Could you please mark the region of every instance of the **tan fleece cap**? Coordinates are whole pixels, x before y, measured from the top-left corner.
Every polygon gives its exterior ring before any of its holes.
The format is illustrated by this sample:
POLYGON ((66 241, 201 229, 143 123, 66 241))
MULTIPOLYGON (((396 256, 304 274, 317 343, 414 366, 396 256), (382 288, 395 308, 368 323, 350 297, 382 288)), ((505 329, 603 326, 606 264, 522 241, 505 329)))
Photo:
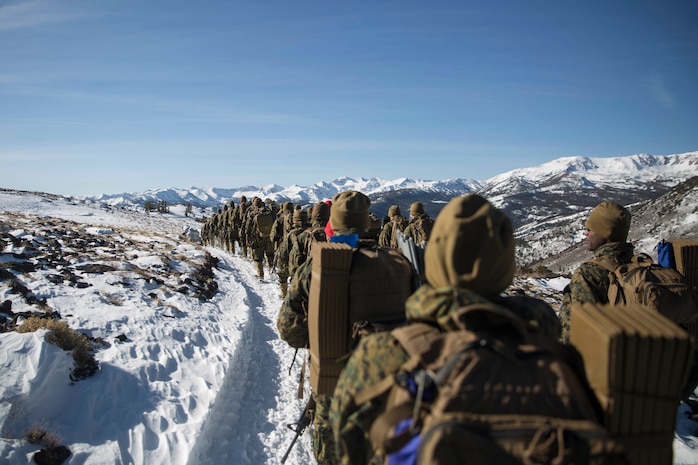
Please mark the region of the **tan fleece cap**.
POLYGON ((585 222, 585 226, 596 234, 612 242, 625 242, 630 228, 631 216, 630 212, 622 206, 614 202, 604 201, 593 209, 589 217, 585 222))
POLYGON ((323 202, 317 202, 312 209, 311 220, 317 222, 325 223, 329 220, 330 210, 330 206, 323 202))
POLYGON ((422 203, 420 202, 415 202, 411 204, 410 209, 410 215, 414 217, 419 216, 417 215, 421 214, 425 213, 424 207, 422 203))
POLYGON ((365 194, 352 190, 336 193, 332 200, 332 206, 330 210, 330 223, 333 230, 338 231, 352 229, 359 231, 364 231, 370 226, 369 210, 370 204, 370 200, 365 194))
POLYGON ((289 202, 284 202, 282 205, 282 211, 285 213, 289 213, 293 212, 293 209, 294 207, 292 202, 288 201, 289 202))
POLYGON ((399 216, 401 215, 401 211, 399 206, 397 205, 393 205, 389 207, 388 214, 389 217, 399 216))
POLYGON ((305 223, 307 223, 307 212, 304 211, 300 209, 296 209, 293 214, 292 219, 292 221, 294 225, 301 225, 305 223))
POLYGON ((452 199, 438 215, 425 251, 425 274, 428 282, 435 288, 452 286, 469 289, 484 296, 499 294, 511 284, 515 270, 513 226, 506 214, 478 195, 468 195, 452 199))

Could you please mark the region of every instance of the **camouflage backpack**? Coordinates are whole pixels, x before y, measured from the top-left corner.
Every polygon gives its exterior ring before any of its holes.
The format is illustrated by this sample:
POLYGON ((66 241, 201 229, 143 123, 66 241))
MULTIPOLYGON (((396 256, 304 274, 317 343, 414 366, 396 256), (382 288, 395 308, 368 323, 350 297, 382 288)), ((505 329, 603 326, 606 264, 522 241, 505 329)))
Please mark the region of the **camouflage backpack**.
POLYGON ((397 239, 398 235, 397 232, 399 231, 403 232, 407 226, 408 222, 405 218, 401 217, 392 220, 392 231, 390 239, 390 247, 394 248, 398 248, 398 244, 397 239))
POLYGON ((698 319, 698 306, 694 298, 692 289, 681 274, 673 268, 666 268, 654 263, 649 255, 642 253, 633 257, 630 263, 619 265, 607 258, 599 257, 591 260, 609 271, 609 284, 608 295, 609 303, 616 305, 641 305, 649 310, 659 312, 677 324, 685 325, 698 319))
POLYGON ((258 233, 261 237, 269 237, 275 220, 275 216, 270 209, 265 208, 255 215, 254 220, 254 224, 256 229, 258 233))
POLYGON ((371 425, 370 437, 374 452, 390 464, 466 464, 471 465, 574 464, 626 464, 622 446, 612 440, 600 422, 601 410, 587 380, 578 354, 574 348, 528 333, 522 321, 506 308, 487 303, 469 305, 458 310, 451 318, 458 330, 443 332, 429 324, 415 323, 391 331, 410 357, 394 376, 362 392, 355 400, 358 405, 380 394, 389 393, 386 408, 371 425))
POLYGON ((426 216, 421 216, 414 221, 413 226, 414 231, 415 235, 414 239, 416 244, 420 244, 424 242, 428 241, 434 224, 434 220, 426 216))
POLYGON ((234 220, 236 227, 241 228, 245 222, 245 218, 247 210, 251 205, 249 201, 245 201, 247 202, 242 202, 235 207, 234 220))
POLYGON ((298 268, 305 262, 310 255, 312 246, 314 242, 327 242, 327 236, 323 226, 318 228, 306 229, 294 244, 289 259, 289 272, 292 276, 298 268))

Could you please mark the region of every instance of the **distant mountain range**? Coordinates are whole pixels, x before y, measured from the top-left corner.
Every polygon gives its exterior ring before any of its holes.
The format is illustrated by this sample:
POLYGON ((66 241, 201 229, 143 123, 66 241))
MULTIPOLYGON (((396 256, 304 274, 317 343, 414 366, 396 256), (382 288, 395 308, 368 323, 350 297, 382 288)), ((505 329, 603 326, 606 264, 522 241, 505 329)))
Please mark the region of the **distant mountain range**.
MULTIPOLYGON (((362 191, 372 199, 372 212, 379 216, 385 215, 390 205, 399 205, 406 217, 412 202, 421 201, 430 215, 435 218, 445 203, 455 196, 478 193, 509 214, 516 228, 518 261, 522 266, 541 262, 565 272, 576 263, 544 261, 572 247, 581 240, 582 221, 590 209, 603 200, 612 200, 639 211, 647 204, 698 174, 698 151, 680 154, 660 156, 644 154, 611 158, 565 157, 537 166, 509 171, 483 181, 464 179, 429 181, 404 178, 388 181, 376 178, 366 179, 339 178, 329 182, 320 182, 308 187, 295 185, 284 187, 273 185, 261 187, 164 189, 127 194, 92 196, 83 199, 123 208, 142 208, 146 201, 165 201, 169 205, 183 204, 195 207, 205 216, 232 200, 236 205, 242 195, 251 198, 255 196, 280 202, 288 201, 305 206, 333 197, 337 192, 352 189, 362 191)), ((690 182, 682 193, 656 211, 648 206, 640 221, 661 225, 667 233, 698 239, 698 188, 690 182), (676 222, 680 222, 681 228, 670 228, 676 222), (683 214, 671 215, 681 209, 683 214)), ((662 238, 654 228, 655 237, 635 237, 645 245, 662 238)))

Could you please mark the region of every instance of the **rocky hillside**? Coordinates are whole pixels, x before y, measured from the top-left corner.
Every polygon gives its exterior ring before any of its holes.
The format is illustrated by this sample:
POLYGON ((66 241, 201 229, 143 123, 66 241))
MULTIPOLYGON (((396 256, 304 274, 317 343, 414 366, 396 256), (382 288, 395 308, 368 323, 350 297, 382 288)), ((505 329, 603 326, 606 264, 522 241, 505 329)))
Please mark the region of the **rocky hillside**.
MULTIPOLYGON (((698 176, 695 176, 679 184, 657 198, 633 204, 629 208, 632 214, 632 219, 629 240, 634 243, 636 251, 648 253, 656 259, 656 244, 663 239, 669 240, 682 239, 698 240, 698 176)), ((521 262, 535 268, 541 265, 556 273, 567 274, 574 270, 580 262, 591 257, 583 241, 583 222, 589 212, 586 211, 575 215, 557 218, 548 222, 549 230, 539 229, 528 234, 518 231, 518 250, 521 262)))

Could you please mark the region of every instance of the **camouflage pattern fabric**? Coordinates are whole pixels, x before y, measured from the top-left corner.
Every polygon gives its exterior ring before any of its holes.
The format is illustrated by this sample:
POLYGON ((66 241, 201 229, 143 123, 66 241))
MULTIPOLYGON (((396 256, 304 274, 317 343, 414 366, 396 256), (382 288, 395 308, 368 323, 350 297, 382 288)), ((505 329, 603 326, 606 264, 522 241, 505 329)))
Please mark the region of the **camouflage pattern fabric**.
POLYGON ((285 219, 284 217, 284 213, 280 212, 277 216, 272 226, 272 230, 270 234, 270 238, 273 245, 276 250, 279 246, 283 238, 284 234, 283 228, 285 219))
MULTIPOLYGON (((363 338, 353 353, 340 377, 331 402, 330 418, 339 460, 343 464, 353 464, 382 463, 382 457, 375 456, 368 437, 371 424, 380 413, 386 399, 387 393, 361 405, 356 404, 355 399, 358 394, 388 377, 392 377, 400 367, 410 358, 390 332, 379 332, 363 338)), ((409 322, 424 322, 438 326, 443 332, 456 329, 450 318, 452 312, 465 305, 476 303, 486 303, 491 301, 469 290, 451 287, 435 288, 425 283, 406 300, 406 315, 409 322)), ((505 306, 522 317, 528 327, 557 340, 560 333, 560 326, 554 311, 550 306, 540 300, 522 296, 512 300, 515 304, 511 306, 506 298, 492 298, 495 303, 505 306)))
POLYGON ((295 247, 299 237, 307 229, 307 225, 301 225, 295 227, 286 233, 280 242, 276 252, 277 273, 282 290, 283 297, 285 297, 288 279, 291 275, 290 266, 289 267, 291 250, 295 247))
POLYGON ((378 240, 379 245, 385 247, 396 247, 395 229, 398 229, 403 232, 408 223, 407 219, 401 216, 396 216, 391 217, 389 222, 384 225, 380 233, 378 240))
POLYGON ((262 272, 262 274, 258 277, 263 278, 263 269, 259 266, 261 263, 263 267, 265 256, 266 258, 266 264, 269 269, 271 269, 274 257, 274 248, 269 236, 263 236, 255 239, 254 245, 252 247, 252 256, 254 261, 258 263, 258 272, 261 268, 262 272))
POLYGON ((291 276, 293 276, 297 270, 307 259, 310 255, 313 240, 319 240, 326 241, 327 239, 325 231, 325 225, 322 226, 316 226, 306 229, 297 236, 296 240, 293 244, 289 254, 288 265, 288 270, 291 276))
POLYGON ((331 401, 331 396, 313 394, 316 402, 316 408, 313 420, 312 443, 314 455, 319 465, 334 465, 339 463, 336 454, 336 448, 334 444, 334 436, 331 427, 329 416, 331 401))
MULTIPOLYGON (((307 348, 309 344, 308 321, 308 302, 310 285, 312 274, 312 257, 308 257, 306 261, 298 268, 293 276, 286 296, 283 302, 277 318, 277 326, 281 339, 288 343, 292 348, 307 348)), ((331 425, 329 411, 331 400, 330 396, 316 395, 316 409, 314 421, 313 447, 316 458, 320 464, 333 464, 338 463, 335 458, 334 434, 331 425)))
POLYGON ((303 348, 308 347, 309 342, 308 327, 308 302, 312 268, 312 258, 308 258, 304 264, 300 267, 292 277, 291 282, 277 318, 277 326, 281 339, 288 343, 291 347, 298 348, 303 348))
POLYGON ((250 201, 248 201, 243 197, 241 197, 241 201, 236 208, 235 218, 235 222, 238 232, 238 241, 240 245, 241 253, 242 257, 248 257, 248 251, 247 228, 248 211, 252 210, 250 201))
POLYGON ((378 332, 363 338, 348 361, 340 377, 331 403, 330 420, 339 463, 357 465, 372 463, 383 463, 382 458, 374 456, 369 438, 370 425, 381 412, 386 398, 379 398, 357 405, 354 399, 358 393, 376 384, 381 380, 394 375, 409 358, 396 339, 388 332, 378 332))
MULTIPOLYGON (((277 319, 277 326, 281 339, 288 343, 291 347, 298 348, 308 347, 309 343, 308 324, 308 299, 312 268, 312 259, 310 256, 297 271, 292 280, 277 319)), ((337 463, 335 455, 334 437, 329 420, 329 409, 331 400, 330 396, 314 394, 316 402, 316 409, 313 421, 313 451, 318 464, 327 464, 331 465, 337 463)))
POLYGON ((229 203, 229 207, 226 213, 224 220, 224 234, 227 252, 234 254, 235 252, 235 242, 238 241, 237 229, 235 226, 234 219, 235 205, 232 199, 229 203))
MULTIPOLYGON (((569 284, 564 289, 559 315, 562 326, 562 334, 561 341, 569 344, 570 314, 572 303, 597 303, 604 304, 608 303, 609 271, 597 264, 589 262, 583 262, 573 274, 569 284)), ((633 247, 631 243, 621 242, 614 242, 601 245, 594 252, 594 257, 606 257, 620 265, 631 261, 633 254, 633 247)))
MULTIPOLYGON (((433 227, 433 220, 425 213, 421 213, 416 216, 410 220, 404 231, 405 236, 412 238, 415 244, 419 244, 423 241, 429 240, 426 238, 421 237, 423 233, 427 233, 427 231, 420 231, 418 224, 425 222, 431 222, 433 227)), ((429 231, 430 233, 431 228, 430 226, 429 231)))

